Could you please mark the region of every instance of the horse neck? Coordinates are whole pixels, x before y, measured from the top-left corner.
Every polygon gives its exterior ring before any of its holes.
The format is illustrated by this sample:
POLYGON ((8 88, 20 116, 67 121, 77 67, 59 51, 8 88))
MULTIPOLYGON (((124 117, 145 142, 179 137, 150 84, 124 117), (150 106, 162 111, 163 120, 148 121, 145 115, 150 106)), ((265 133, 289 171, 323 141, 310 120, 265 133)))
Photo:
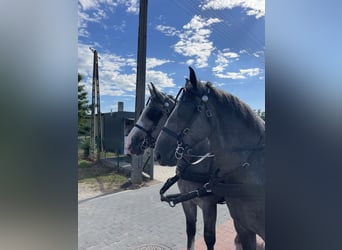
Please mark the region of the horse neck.
MULTIPOLYGON (((235 152, 233 148, 248 146, 255 146, 264 143, 264 133, 251 130, 244 126, 235 126, 230 133, 225 127, 221 127, 215 134, 214 132, 210 140, 211 149, 215 156, 213 165, 220 170, 220 176, 227 174, 240 167, 247 162, 253 166, 246 172, 246 176, 242 177, 243 179, 235 180, 240 182, 259 183, 264 183, 264 150, 250 151, 251 150, 235 152), (243 139, 243 137, 247 137, 250 139, 243 139), (238 132, 234 133, 234 131, 240 131, 238 132)), ((226 125, 224 122, 220 126, 226 125)), ((233 178, 241 178, 239 177, 230 177, 233 178)))
POLYGON ((236 153, 231 152, 233 148, 255 145, 263 143, 264 134, 263 125, 258 123, 256 120, 256 126, 252 127, 248 127, 244 122, 236 118, 233 114, 227 115, 223 113, 220 117, 219 115, 217 121, 217 126, 215 132, 211 135, 209 139, 212 152, 220 158, 221 157, 225 158, 230 157, 233 153, 236 158, 236 153))
POLYGON ((210 147, 208 139, 207 138, 203 140, 196 144, 192 149, 192 153, 195 154, 204 154, 210 152, 210 147))

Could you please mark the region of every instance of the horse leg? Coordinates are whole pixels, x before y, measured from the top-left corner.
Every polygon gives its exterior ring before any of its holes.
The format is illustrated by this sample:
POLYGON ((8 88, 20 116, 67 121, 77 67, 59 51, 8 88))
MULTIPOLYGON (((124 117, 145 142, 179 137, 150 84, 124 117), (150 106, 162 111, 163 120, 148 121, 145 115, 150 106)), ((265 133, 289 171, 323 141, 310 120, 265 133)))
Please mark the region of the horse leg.
POLYGON ((237 241, 242 245, 242 249, 245 250, 256 250, 256 233, 243 227, 237 220, 234 220, 234 225, 237 232, 237 235, 235 239, 235 243, 237 243, 237 241))
POLYGON ((188 202, 182 202, 182 204, 183 210, 186 218, 186 222, 187 242, 187 249, 189 250, 193 250, 194 248, 195 236, 196 230, 197 210, 197 205, 191 202, 187 201, 188 202))
POLYGON ((204 226, 204 239, 208 250, 212 250, 214 249, 214 245, 216 241, 216 228, 217 209, 216 202, 208 202, 202 207, 204 226))

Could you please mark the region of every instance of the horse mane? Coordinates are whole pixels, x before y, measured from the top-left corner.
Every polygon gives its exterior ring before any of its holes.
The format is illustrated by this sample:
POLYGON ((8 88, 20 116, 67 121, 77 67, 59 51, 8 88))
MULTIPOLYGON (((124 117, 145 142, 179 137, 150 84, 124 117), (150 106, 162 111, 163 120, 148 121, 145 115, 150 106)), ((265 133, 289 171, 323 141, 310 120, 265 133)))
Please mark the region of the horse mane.
POLYGON ((229 93, 219 89, 213 86, 212 82, 201 83, 200 85, 203 89, 204 92, 206 87, 210 89, 210 93, 214 93, 215 99, 224 110, 225 110, 226 114, 231 114, 237 118, 243 121, 243 123, 248 127, 253 128, 260 130, 262 125, 264 124, 261 118, 258 118, 257 114, 244 102, 237 97, 229 93))

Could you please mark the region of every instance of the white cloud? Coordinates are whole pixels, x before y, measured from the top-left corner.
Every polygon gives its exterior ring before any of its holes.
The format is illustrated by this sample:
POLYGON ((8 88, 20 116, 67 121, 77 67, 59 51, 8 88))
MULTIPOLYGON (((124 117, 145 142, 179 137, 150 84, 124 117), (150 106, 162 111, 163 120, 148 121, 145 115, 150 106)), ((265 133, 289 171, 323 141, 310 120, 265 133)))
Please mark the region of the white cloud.
POLYGON ((195 63, 195 67, 202 68, 208 66, 207 62, 212 52, 215 48, 212 41, 208 40, 212 32, 209 28, 212 24, 222 22, 222 20, 215 18, 204 18, 198 15, 195 15, 190 22, 184 25, 182 30, 178 30, 173 27, 160 25, 155 28, 168 36, 178 36, 180 40, 175 44, 173 46, 175 52, 184 56, 192 58, 187 60, 187 64, 195 63))
POLYGON ((155 84, 159 89, 162 89, 166 87, 174 87, 175 85, 172 78, 169 77, 166 73, 159 71, 151 70, 147 70, 146 75, 146 82, 151 82, 155 84))
POLYGON ((250 16, 255 16, 257 19, 261 17, 265 16, 265 1, 263 0, 204 0, 202 5, 199 6, 204 10, 212 9, 217 10, 227 9, 231 9, 235 7, 240 7, 245 9, 246 10, 246 14, 250 16))
POLYGON ((218 78, 223 78, 236 80, 237 79, 243 79, 247 78, 245 76, 240 73, 242 72, 228 72, 224 74, 221 73, 215 74, 218 78))
MULTIPOLYGON (((82 36, 89 37, 89 32, 86 30, 88 22, 95 22, 99 23, 108 16, 107 11, 114 12, 114 8, 118 6, 118 5, 122 5, 126 7, 126 13, 132 13, 137 15, 139 12, 139 0, 79 0, 78 9, 78 21, 79 35, 82 36)), ((122 30, 125 28, 125 23, 123 26, 113 27, 122 30)))
POLYGON ((257 51, 252 54, 254 57, 260 58, 258 57, 263 56, 264 52, 265 51, 257 51))
POLYGON ((78 31, 78 35, 84 37, 89 37, 90 33, 85 29, 84 28, 80 28, 78 31))
POLYGON ((98 1, 94 0, 80 0, 78 1, 80 5, 81 5, 83 10, 94 9, 92 8, 97 8, 99 4, 98 1))
POLYGON ((234 80, 239 79, 245 79, 248 77, 256 76, 260 74, 261 73, 261 69, 259 68, 252 68, 248 69, 240 69, 239 72, 232 72, 220 73, 216 73, 215 76, 219 78, 232 79, 234 80))
POLYGON ((118 30, 119 31, 124 32, 126 28, 126 22, 127 21, 123 20, 120 25, 113 25, 114 30, 118 30))
POLYGON ((175 36, 179 34, 180 32, 175 28, 170 26, 158 25, 157 24, 156 29, 159 31, 163 33, 167 36, 175 36))
MULTIPOLYGON (((136 59, 131 57, 126 58, 118 55, 99 52, 99 71, 100 93, 102 95, 117 96, 126 96, 132 94, 131 92, 136 90, 136 59)), ((78 51, 79 58, 78 63, 78 72, 83 75, 84 79, 83 81, 86 86, 85 88, 88 92, 89 97, 91 94, 93 67, 93 52, 88 48, 94 46, 94 45, 79 44, 78 51)), ((156 70, 153 68, 172 62, 168 60, 155 58, 147 58, 146 68, 147 66, 146 83, 151 81, 154 83, 161 89, 167 87, 171 87, 175 86, 173 79, 169 77, 169 75, 161 71, 156 70)))
POLYGON ((163 64, 173 62, 169 60, 160 59, 156 58, 147 58, 146 62, 146 66, 147 70, 155 67, 163 65, 163 64))
POLYGON ((239 60, 239 54, 238 54, 234 52, 230 52, 229 49, 223 49, 221 52, 219 49, 215 62, 217 66, 213 67, 212 71, 216 73, 222 73, 231 62, 239 60))
POLYGON ((260 68, 251 68, 249 69, 240 69, 241 74, 249 76, 257 76, 261 72, 260 68))
POLYGON ((100 5, 105 5, 109 7, 109 6, 113 7, 117 6, 120 2, 124 2, 123 1, 107 0, 80 0, 78 1, 84 11, 92 9, 98 9, 102 6, 100 5))
POLYGON ((123 0, 119 1, 120 3, 125 4, 126 8, 127 7, 126 11, 129 13, 138 14, 139 12, 139 1, 137 0, 123 0))

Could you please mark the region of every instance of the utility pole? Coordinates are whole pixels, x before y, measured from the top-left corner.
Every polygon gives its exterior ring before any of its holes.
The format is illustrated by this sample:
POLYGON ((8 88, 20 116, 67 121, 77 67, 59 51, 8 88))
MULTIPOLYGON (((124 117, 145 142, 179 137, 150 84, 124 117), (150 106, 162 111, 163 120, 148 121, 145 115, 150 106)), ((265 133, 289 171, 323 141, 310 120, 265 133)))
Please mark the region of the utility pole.
POLYGON ((93 64, 93 74, 92 91, 92 95, 91 118, 91 125, 90 152, 91 158, 93 158, 94 160, 95 154, 95 144, 96 146, 96 160, 100 160, 100 154, 103 148, 102 137, 102 121, 100 107, 100 97, 99 82, 98 59, 98 54, 96 50, 92 48, 88 48, 94 53, 93 64), (95 108, 96 107, 97 112, 97 116, 96 118, 95 112, 95 108), (96 99, 95 101, 95 97, 96 95, 96 99))
MULTIPOLYGON (((136 90, 135 109, 135 123, 138 119, 143 110, 145 103, 145 96, 146 62, 146 46, 147 24, 147 10, 148 0, 140 0, 139 19, 138 43, 137 64, 136 90)), ((132 157, 132 167, 133 167, 131 175, 131 180, 133 185, 140 184, 142 181, 143 159, 142 155, 138 156, 134 155, 132 157)))
POLYGON ((91 119, 90 138, 90 158, 93 159, 95 158, 95 143, 96 145, 95 138, 95 101, 96 77, 96 64, 95 66, 96 57, 95 50, 91 48, 88 48, 94 53, 93 64, 93 70, 92 89, 92 94, 91 113, 91 119))
POLYGON ((102 132, 102 121, 100 105, 100 95, 99 80, 98 61, 98 54, 96 50, 94 52, 94 56, 96 53, 96 61, 93 62, 96 64, 96 85, 97 107, 97 149, 97 160, 100 160, 100 154, 103 150, 103 145, 102 141, 103 137, 102 132))

